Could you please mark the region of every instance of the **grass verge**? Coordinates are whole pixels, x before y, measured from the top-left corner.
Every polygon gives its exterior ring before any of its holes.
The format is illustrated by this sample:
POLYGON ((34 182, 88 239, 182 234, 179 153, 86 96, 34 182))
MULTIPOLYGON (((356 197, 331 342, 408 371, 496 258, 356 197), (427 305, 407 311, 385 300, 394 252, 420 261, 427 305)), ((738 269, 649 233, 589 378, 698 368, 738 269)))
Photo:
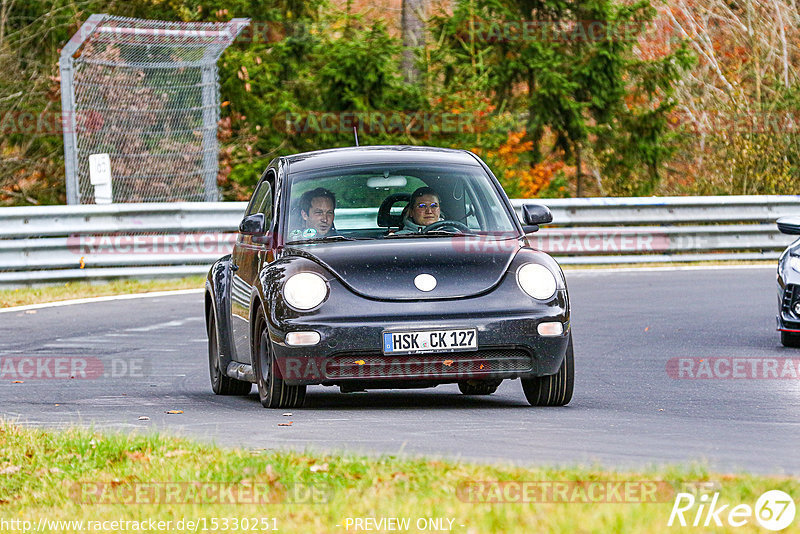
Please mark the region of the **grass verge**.
POLYGON ((204 284, 205 276, 199 275, 181 278, 144 280, 123 279, 102 283, 80 282, 71 282, 60 285, 51 285, 10 289, 0 289, 0 308, 101 296, 128 294, 170 290, 202 288, 204 284))
MULTIPOLYGON (((78 428, 55 432, 27 429, 8 422, 0 422, 0 522, 5 521, 4 532, 12 529, 11 520, 30 521, 34 530, 42 525, 55 532, 88 532, 107 528, 118 532, 145 531, 161 520, 170 532, 212 531, 225 532, 253 532, 357 532, 355 519, 407 519, 410 532, 435 530, 466 533, 513 532, 615 532, 658 533, 670 530, 666 525, 675 499, 671 494, 655 503, 630 502, 616 503, 575 501, 574 489, 566 493, 573 502, 543 503, 500 503, 470 502, 501 493, 464 492, 473 481, 560 482, 589 481, 669 482, 676 487, 678 483, 712 482, 720 493, 720 504, 749 504, 752 508, 763 491, 778 489, 797 496, 800 486, 798 479, 713 474, 700 467, 664 469, 624 473, 585 469, 533 469, 385 456, 380 458, 267 451, 231 450, 163 436, 102 435, 78 428), (256 495, 270 504, 252 504, 256 495), (83 522, 70 524, 55 521, 83 522)), ((760 531, 753 518, 743 527, 729 530, 739 532, 760 531)), ((706 528, 676 528, 682 532, 708 532, 706 528)), ((691 523, 698 506, 685 514, 691 523)), ((390 531, 373 525, 372 531, 390 531)))

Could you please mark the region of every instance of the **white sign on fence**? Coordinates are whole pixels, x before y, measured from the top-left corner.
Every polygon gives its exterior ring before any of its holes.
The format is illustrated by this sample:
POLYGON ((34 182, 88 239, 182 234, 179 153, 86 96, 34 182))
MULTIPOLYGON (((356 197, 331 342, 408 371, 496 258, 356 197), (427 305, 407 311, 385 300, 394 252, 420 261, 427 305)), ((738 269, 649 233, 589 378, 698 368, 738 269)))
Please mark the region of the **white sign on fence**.
POLYGON ((91 185, 94 186, 96 204, 110 204, 113 202, 111 168, 110 156, 107 154, 93 154, 89 156, 89 172, 91 185))

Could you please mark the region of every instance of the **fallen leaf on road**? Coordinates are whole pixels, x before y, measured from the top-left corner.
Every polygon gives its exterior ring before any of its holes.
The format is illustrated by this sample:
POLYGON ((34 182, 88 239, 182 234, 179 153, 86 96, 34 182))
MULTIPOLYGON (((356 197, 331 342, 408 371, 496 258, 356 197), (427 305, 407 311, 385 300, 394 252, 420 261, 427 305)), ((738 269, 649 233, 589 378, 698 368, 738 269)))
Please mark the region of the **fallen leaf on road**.
POLYGON ((452 360, 445 360, 444 362, 443 360, 443 365, 448 366, 448 367, 453 365, 454 361, 452 360))
POLYGON ((278 426, 292 426, 293 422, 291 421, 290 421, 286 423, 278 423, 278 426))
POLYGON ((168 414, 182 414, 184 413, 183 410, 169 410, 164 413, 168 414))
POLYGON ((85 262, 84 257, 81 257, 80 259, 79 266, 80 264, 80 269, 84 269, 85 267, 85 262))
POLYGON ((649 326, 645 328, 645 332, 649 331, 649 326))
POLYGON ((363 360, 357 360, 353 363, 356 363, 358 365, 364 365, 365 363, 365 361, 363 360))
POLYGON ((11 383, 17 384, 21 384, 25 382, 20 380, 16 380, 11 383))
POLYGON ((25 313, 28 314, 35 314, 38 312, 35 310, 26 310, 25 313))

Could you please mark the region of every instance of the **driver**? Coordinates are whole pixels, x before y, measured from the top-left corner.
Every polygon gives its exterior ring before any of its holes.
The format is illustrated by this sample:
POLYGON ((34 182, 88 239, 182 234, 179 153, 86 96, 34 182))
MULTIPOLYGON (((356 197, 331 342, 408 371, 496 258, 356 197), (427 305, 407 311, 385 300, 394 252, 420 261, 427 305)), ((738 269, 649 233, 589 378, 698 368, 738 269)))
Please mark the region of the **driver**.
POLYGON ((313 239, 340 235, 333 226, 334 222, 336 201, 334 193, 327 189, 320 187, 315 189, 308 191, 301 196, 299 203, 300 213, 303 220, 303 229, 293 231, 291 237, 298 238, 313 239))
POLYGON ((428 226, 441 220, 441 210, 439 196, 434 189, 427 187, 420 187, 412 193, 409 203, 403 211, 402 228, 395 233, 399 235, 404 234, 420 233, 428 226))

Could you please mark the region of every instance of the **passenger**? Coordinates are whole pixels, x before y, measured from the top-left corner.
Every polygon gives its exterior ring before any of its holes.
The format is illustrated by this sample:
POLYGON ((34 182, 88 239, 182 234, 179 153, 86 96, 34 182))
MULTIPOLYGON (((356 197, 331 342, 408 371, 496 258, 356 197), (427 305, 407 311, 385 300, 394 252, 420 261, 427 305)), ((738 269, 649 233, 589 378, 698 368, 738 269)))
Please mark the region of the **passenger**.
POLYGON ((299 202, 300 214, 303 221, 303 229, 292 231, 291 239, 315 239, 324 237, 341 235, 335 229, 334 224, 336 201, 334 193, 324 188, 320 187, 302 194, 299 202))
POLYGON ((401 224, 401 229, 394 234, 398 235, 416 233, 420 233, 428 226, 441 220, 441 210, 439 196, 434 189, 427 187, 420 187, 412 193, 409 203, 403 211, 403 216, 401 224))

